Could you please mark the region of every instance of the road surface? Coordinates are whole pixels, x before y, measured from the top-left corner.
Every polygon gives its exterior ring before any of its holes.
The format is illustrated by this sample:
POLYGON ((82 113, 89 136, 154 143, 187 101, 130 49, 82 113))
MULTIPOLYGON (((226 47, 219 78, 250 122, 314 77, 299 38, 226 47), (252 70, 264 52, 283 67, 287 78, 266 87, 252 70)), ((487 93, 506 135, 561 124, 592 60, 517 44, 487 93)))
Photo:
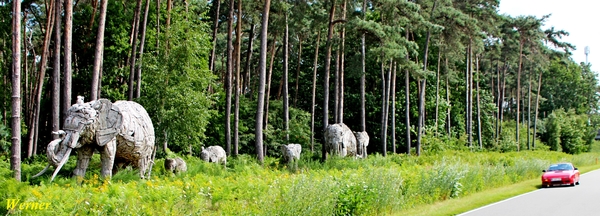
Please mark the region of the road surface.
POLYGON ((559 187, 543 188, 479 208, 459 215, 463 216, 520 216, 537 216, 562 215, 560 216, 573 215, 600 215, 600 169, 580 175, 580 185, 559 187))

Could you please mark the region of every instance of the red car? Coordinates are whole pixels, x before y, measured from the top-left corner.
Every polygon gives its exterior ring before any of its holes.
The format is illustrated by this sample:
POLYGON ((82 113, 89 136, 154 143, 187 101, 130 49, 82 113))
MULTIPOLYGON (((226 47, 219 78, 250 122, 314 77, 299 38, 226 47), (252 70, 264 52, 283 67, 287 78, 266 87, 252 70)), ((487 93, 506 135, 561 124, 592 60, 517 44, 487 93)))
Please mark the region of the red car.
POLYGON ((556 164, 552 164, 547 170, 543 170, 543 174, 541 178, 542 182, 542 187, 558 186, 567 185, 576 186, 574 185, 579 185, 579 177, 580 175, 579 170, 570 163, 558 163, 556 164))

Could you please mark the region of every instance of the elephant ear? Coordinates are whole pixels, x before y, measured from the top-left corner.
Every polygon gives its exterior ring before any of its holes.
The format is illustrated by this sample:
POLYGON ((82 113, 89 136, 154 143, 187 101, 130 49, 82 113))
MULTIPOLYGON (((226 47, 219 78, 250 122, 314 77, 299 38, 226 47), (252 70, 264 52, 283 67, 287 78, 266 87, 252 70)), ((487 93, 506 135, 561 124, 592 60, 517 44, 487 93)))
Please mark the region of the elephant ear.
POLYGON ((106 99, 100 99, 95 102, 93 107, 98 111, 98 118, 97 122, 98 126, 98 130, 96 132, 96 140, 99 146, 103 146, 110 141, 115 137, 122 123, 122 116, 121 111, 108 100, 106 99))

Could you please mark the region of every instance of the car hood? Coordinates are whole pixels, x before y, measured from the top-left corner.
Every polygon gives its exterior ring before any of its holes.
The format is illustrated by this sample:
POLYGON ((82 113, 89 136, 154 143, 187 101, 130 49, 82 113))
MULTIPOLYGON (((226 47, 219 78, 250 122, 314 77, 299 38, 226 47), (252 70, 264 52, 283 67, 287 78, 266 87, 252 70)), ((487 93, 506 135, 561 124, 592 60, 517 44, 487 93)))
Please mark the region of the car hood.
POLYGON ((569 176, 573 174, 573 171, 547 171, 541 176, 549 178, 554 177, 558 177, 569 176))

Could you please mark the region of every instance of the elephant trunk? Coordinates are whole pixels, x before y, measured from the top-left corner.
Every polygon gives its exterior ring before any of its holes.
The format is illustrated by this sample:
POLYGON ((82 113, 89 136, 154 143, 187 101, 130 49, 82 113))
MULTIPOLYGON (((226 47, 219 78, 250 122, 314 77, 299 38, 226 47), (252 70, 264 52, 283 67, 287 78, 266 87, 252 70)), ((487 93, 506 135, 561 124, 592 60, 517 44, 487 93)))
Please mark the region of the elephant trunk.
POLYGON ((59 171, 66 162, 68 159, 72 149, 67 147, 67 150, 64 156, 58 165, 51 178, 50 182, 52 182, 55 177, 59 171))
POLYGON ((55 166, 56 168, 52 176, 51 181, 53 180, 59 171, 68 159, 72 150, 77 144, 79 137, 79 132, 69 132, 64 139, 56 139, 49 143, 47 147, 47 156, 49 164, 45 169, 41 172, 34 176, 35 177, 42 175, 48 169, 49 165, 55 166))
POLYGON ((58 149, 59 145, 63 140, 61 139, 56 139, 54 140, 48 144, 46 154, 47 152, 47 158, 49 163, 54 166, 57 166, 62 159, 62 158, 64 155, 64 151, 61 151, 61 149, 58 149))

